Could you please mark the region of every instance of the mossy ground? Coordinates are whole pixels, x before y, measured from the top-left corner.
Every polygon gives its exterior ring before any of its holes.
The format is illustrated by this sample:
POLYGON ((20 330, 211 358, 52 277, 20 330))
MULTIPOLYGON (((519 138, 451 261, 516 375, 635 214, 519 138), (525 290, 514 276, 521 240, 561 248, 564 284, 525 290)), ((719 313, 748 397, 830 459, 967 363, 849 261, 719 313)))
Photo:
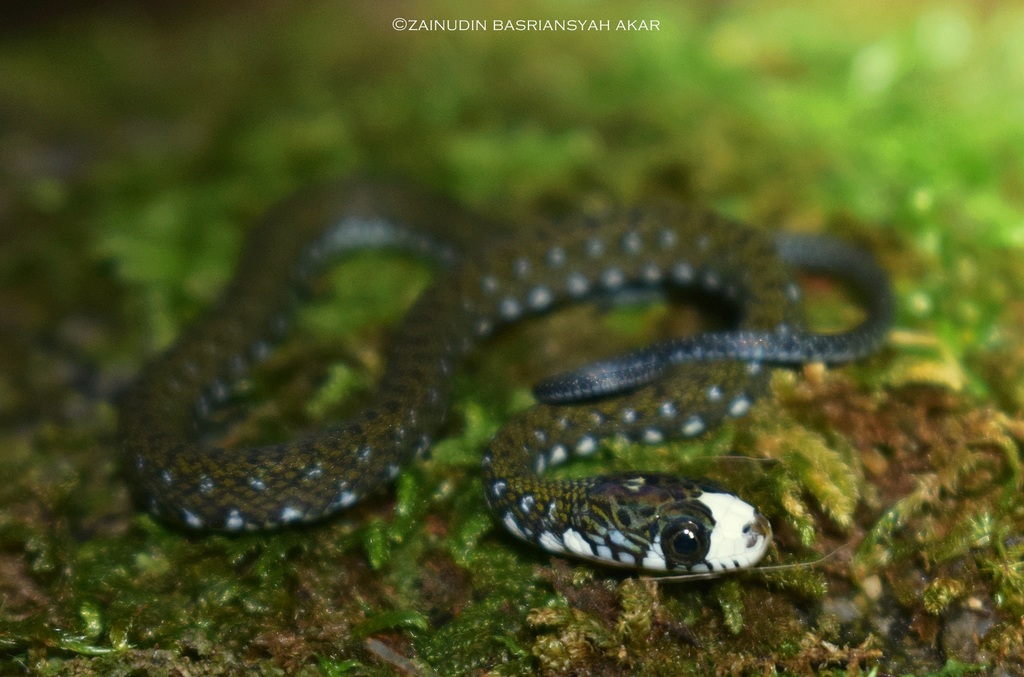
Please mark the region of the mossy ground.
MULTIPOLYGON (((3 34, 0 50, 0 474, 0 673, 72 674, 523 674, 964 673, 987 667, 998 675, 1024 671, 1024 506, 1021 465, 1024 418, 1024 12, 1019 5, 867 2, 853 3, 612 3, 436 3, 263 3, 257 10, 152 14, 111 9, 3 34), (659 584, 555 559, 513 541, 486 514, 477 468, 483 444, 511 412, 528 404, 527 386, 564 362, 680 328, 665 308, 612 313, 581 307, 500 336, 464 371, 447 438, 388 491, 319 527, 235 538, 184 534, 155 522, 132 505, 119 468, 114 401, 137 368, 215 297, 247 225, 272 202, 302 184, 355 171, 396 175, 437 188, 480 210, 514 219, 557 214, 594 200, 688 199, 765 226, 833 232, 871 247, 893 275, 900 305, 898 327, 880 354, 852 367, 780 373, 753 415, 696 443, 647 448, 610 444, 599 459, 567 473, 630 466, 730 476, 771 518, 778 535, 773 561, 805 561, 847 545, 819 566, 691 584, 659 584), (658 19, 659 32, 399 32, 393 18, 658 19), (698 462, 735 451, 772 462, 698 462)), ((332 272, 294 337, 250 385, 253 413, 232 435, 285 435, 348 411, 379 375, 383 337, 431 273, 408 261, 367 256, 332 272)), ((851 321, 826 280, 806 280, 816 327, 851 321)))

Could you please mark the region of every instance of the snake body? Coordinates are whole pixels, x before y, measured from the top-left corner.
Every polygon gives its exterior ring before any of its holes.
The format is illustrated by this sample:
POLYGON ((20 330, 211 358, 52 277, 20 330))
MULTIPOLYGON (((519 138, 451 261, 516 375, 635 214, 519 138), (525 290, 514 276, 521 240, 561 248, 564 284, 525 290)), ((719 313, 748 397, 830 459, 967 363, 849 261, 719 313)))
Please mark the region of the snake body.
MULTIPOLYGON (((318 520, 348 507, 397 476, 402 466, 428 449, 448 410, 453 372, 462 359, 500 326, 600 292, 614 293, 635 286, 693 286, 721 296, 737 307, 740 322, 733 331, 770 348, 779 338, 819 340, 800 330, 800 293, 771 236, 713 215, 673 205, 604 212, 502 238, 485 236, 494 227, 447 201, 398 186, 376 182, 348 181, 306 192, 282 204, 251 231, 237 267, 218 304, 142 370, 124 398, 120 414, 120 436, 137 495, 158 516, 189 528, 222 531, 259 530, 318 520), (248 448, 218 448, 199 442, 197 423, 226 396, 232 383, 269 352, 269 338, 283 331, 285 309, 296 287, 332 257, 359 249, 387 247, 417 252, 444 265, 438 280, 423 292, 396 329, 384 373, 370 405, 351 419, 295 441, 248 448)), ((566 480, 542 479, 545 468, 595 452, 601 439, 616 434, 650 443, 700 435, 724 418, 744 415, 768 382, 758 354, 719 355, 710 353, 655 363, 656 376, 618 377, 607 391, 621 396, 582 403, 580 393, 561 394, 565 404, 539 404, 509 422, 491 442, 482 462, 487 504, 511 533, 551 551, 640 569, 702 572, 747 567, 759 561, 771 539, 771 527, 755 508, 713 483, 645 473, 566 480)), ((874 348, 889 322, 876 302, 852 353, 856 357, 874 348)), ((801 262, 814 264, 813 247, 804 247, 801 262)), ((883 277, 882 287, 868 290, 876 297, 890 293, 883 277)), ((812 349, 799 359, 825 359, 812 349)))

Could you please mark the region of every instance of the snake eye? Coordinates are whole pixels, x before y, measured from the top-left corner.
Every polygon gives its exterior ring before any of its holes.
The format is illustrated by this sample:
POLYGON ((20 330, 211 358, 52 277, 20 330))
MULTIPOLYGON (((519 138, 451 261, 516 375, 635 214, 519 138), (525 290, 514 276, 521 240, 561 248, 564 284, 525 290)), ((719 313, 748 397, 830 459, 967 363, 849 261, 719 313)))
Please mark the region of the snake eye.
POLYGON ((707 529, 689 519, 681 519, 669 525, 662 534, 662 546, 667 559, 683 565, 690 566, 700 563, 705 559, 709 548, 707 529))

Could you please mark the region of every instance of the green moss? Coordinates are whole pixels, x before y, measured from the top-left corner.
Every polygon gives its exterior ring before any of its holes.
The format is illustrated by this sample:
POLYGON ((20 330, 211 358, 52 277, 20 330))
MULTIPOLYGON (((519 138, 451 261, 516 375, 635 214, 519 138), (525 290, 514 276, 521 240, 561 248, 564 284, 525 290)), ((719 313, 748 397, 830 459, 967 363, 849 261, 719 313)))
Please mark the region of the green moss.
MULTIPOLYGON (((170 21, 108 10, 34 25, 0 43, 0 219, 7 223, 0 260, 0 488, 0 670, 46 674, 390 674, 409 669, 442 674, 860 673, 967 674, 982 665, 1011 672, 1024 664, 1019 619, 1024 607, 1022 471, 1024 384, 1024 167, 1021 117, 1024 13, 1012 6, 772 4, 703 6, 651 1, 623 8, 609 0, 587 5, 587 18, 658 18, 659 33, 394 32, 387 13, 337 2, 297 8, 271 4, 245 14, 196 9, 170 21), (428 459, 403 473, 397 487, 316 528, 233 538, 177 533, 136 510, 118 468, 113 400, 139 366, 211 302, 230 271, 245 229, 268 205, 301 184, 354 171, 396 174, 440 189, 484 212, 519 220, 620 200, 683 197, 765 225, 837 233, 877 251, 898 289, 898 328, 880 354, 851 367, 780 374, 754 414, 694 442, 646 447, 609 442, 595 458, 559 471, 571 475, 636 468, 711 475, 756 501, 776 527, 773 563, 800 563, 836 553, 820 564, 697 584, 654 583, 551 558, 506 536, 487 513, 477 468, 485 443, 514 412, 531 405, 529 383, 565 363, 698 324, 670 306, 615 311, 575 310, 496 338, 460 378, 451 423, 428 459), (964 605, 991 619, 967 655, 942 656, 951 615, 964 605), (728 460, 736 452, 762 460, 728 460)), ((379 375, 386 332, 433 276, 429 268, 403 258, 366 255, 330 272, 301 314, 297 334, 237 395, 252 404, 249 419, 227 427, 228 439, 278 438, 343 417, 358 405, 379 375)), ((543 2, 488 7, 455 0, 431 7, 432 18, 561 17, 543 2)), ((807 281, 814 327, 847 325, 857 311, 817 280, 807 281)))

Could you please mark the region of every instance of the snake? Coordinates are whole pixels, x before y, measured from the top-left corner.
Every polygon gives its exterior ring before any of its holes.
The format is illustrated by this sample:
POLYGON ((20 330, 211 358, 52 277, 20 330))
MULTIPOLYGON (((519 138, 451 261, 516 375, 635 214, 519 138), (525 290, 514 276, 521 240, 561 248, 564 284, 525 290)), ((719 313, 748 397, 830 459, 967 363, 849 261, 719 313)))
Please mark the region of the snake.
POLYGON ((744 416, 766 390, 773 363, 841 362, 866 356, 879 347, 893 318, 888 278, 869 254, 829 237, 770 234, 706 211, 673 202, 589 210, 558 221, 514 228, 476 214, 445 197, 397 182, 355 177, 309 188, 278 204, 248 232, 234 272, 218 299, 170 347, 149 360, 125 391, 119 407, 119 440, 132 490, 142 506, 162 520, 185 529, 218 532, 260 531, 323 520, 353 505, 395 479, 406 465, 425 454, 439 435, 451 405, 454 374, 466 357, 504 326, 571 304, 641 289, 690 288, 730 306, 736 319, 733 327, 651 346, 550 382, 535 405, 508 421, 486 446, 481 463, 486 504, 509 533, 550 552, 641 571, 687 573, 718 572, 751 568, 763 557, 773 537, 770 523, 757 508, 713 481, 640 471, 567 479, 544 476, 549 468, 596 453, 605 438, 620 437, 650 444, 700 436, 726 419, 744 416), (440 270, 389 335, 384 370, 367 404, 354 416, 287 441, 253 446, 224 446, 201 435, 210 415, 285 333, 297 292, 330 262, 365 249, 398 250, 431 260, 440 270), (811 267, 836 276, 867 295, 867 317, 852 330, 830 336, 803 329, 802 293, 791 266, 811 267))

